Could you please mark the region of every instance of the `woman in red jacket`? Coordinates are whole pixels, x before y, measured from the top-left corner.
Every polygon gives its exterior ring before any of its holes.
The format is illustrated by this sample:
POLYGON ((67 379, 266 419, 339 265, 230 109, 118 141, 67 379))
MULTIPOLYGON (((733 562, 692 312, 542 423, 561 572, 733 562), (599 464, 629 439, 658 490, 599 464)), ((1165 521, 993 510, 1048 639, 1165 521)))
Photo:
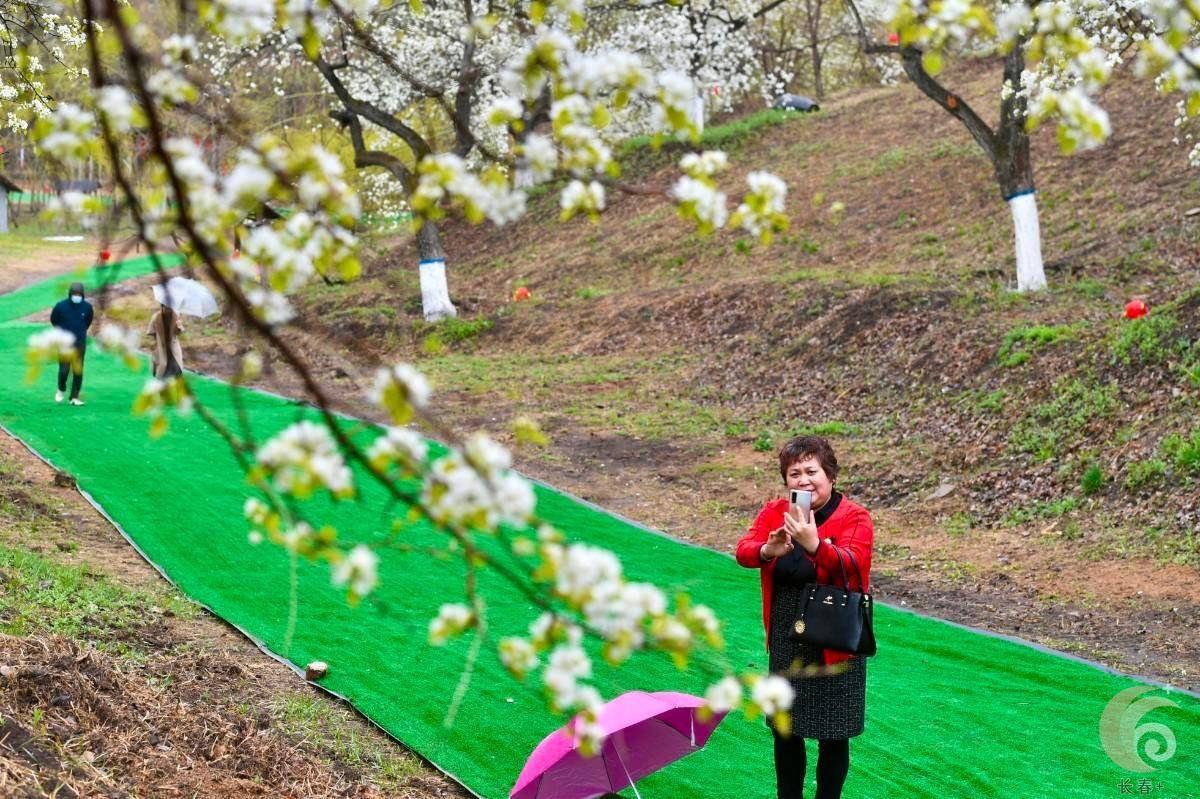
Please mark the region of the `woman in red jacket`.
POLYGON ((817 786, 816 799, 839 799, 849 766, 849 738, 862 734, 865 718, 866 660, 849 653, 821 649, 793 639, 791 633, 799 607, 802 586, 808 583, 843 585, 839 554, 852 589, 868 591, 874 527, 867 511, 832 488, 839 469, 835 454, 825 438, 804 435, 788 441, 779 453, 780 472, 786 488, 812 491, 812 512, 808 518, 792 516, 788 498, 767 502, 737 547, 736 558, 740 565, 760 570, 763 599, 763 615, 771 672, 787 675, 795 691, 789 737, 773 730, 778 799, 802 799, 806 767, 805 738, 818 739, 817 786), (854 571, 850 554, 859 569, 854 571))

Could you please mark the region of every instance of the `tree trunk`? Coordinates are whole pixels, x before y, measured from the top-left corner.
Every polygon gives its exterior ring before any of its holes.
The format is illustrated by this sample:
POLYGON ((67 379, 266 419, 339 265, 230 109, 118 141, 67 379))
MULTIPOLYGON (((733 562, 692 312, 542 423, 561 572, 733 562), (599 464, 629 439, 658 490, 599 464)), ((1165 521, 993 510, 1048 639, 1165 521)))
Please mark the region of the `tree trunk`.
POLYGON ((457 317, 457 311, 450 299, 446 277, 444 254, 440 242, 440 235, 435 222, 425 221, 417 232, 416 238, 419 260, 419 274, 424 318, 428 322, 435 322, 448 317, 457 317))
MULTIPOLYGON (((1047 286, 1041 251, 1040 232, 1034 182, 1030 140, 1025 126, 1027 110, 1025 97, 1014 94, 1002 101, 1000 124, 996 133, 994 150, 992 158, 1002 196, 1009 205, 1013 217, 1017 268, 1017 291, 1041 290, 1047 286)), ((1005 58, 1005 80, 1018 87, 1024 68, 1024 41, 1020 41, 1005 58)))
POLYGON ((817 99, 823 99, 824 94, 822 70, 822 56, 819 44, 814 40, 811 47, 812 51, 812 62, 814 86, 814 91, 817 99))
POLYGON ((1044 289, 1047 285, 1040 246, 1040 231, 1035 193, 1031 189, 1026 193, 1012 197, 1007 200, 1013 216, 1017 266, 1017 291, 1028 291, 1044 289))
MULTIPOLYGON (((924 69, 921 50, 904 46, 899 52, 906 73, 920 90, 963 124, 991 160, 1001 193, 1013 214, 1018 291, 1039 290, 1047 286, 1041 253, 1039 224, 1034 189, 1032 162, 1029 138, 1025 128, 1027 99, 1015 91, 1002 99, 998 129, 994 132, 964 99, 950 92, 924 69)), ((1005 80, 1015 87, 1019 87, 1024 67, 1024 40, 1019 40, 1006 57, 1004 70, 1005 80)))
POLYGON ((705 101, 703 89, 698 88, 697 93, 693 99, 691 114, 691 120, 696 126, 698 133, 703 133, 705 121, 705 101))

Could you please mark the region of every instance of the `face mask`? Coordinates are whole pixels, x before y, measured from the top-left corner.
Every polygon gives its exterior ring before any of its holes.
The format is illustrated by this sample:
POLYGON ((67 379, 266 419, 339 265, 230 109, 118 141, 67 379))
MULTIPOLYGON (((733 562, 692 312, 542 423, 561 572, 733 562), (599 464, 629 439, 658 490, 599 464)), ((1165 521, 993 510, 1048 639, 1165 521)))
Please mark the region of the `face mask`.
POLYGON ((71 295, 70 299, 72 302, 77 304, 83 302, 83 297, 80 295, 71 295))

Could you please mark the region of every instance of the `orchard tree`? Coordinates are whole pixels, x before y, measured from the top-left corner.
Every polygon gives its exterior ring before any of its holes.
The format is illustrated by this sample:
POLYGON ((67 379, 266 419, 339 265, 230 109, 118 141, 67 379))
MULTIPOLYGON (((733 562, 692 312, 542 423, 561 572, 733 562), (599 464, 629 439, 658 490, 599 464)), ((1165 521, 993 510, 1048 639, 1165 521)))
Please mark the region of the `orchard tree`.
POLYGON ((1058 119, 1058 140, 1064 152, 1095 147, 1106 139, 1111 129, 1107 114, 1093 99, 1097 90, 1109 81, 1113 66, 1122 61, 1125 53, 1140 44, 1143 69, 1162 72, 1164 89, 1178 84, 1178 74, 1190 61, 1182 42, 1195 36, 1181 18, 1168 23, 1169 14, 1191 16, 1190 5, 1127 0, 1104 4, 1075 0, 993 3, 899 0, 891 6, 888 43, 875 40, 861 17, 858 0, 846 0, 856 17, 863 52, 896 57, 914 86, 949 114, 960 121, 989 159, 1000 194, 1009 207, 1013 218, 1018 291, 1037 290, 1046 287, 1029 132, 1044 119, 1058 119), (969 52, 974 55, 991 54, 1003 58, 997 96, 998 122, 993 128, 968 102, 939 79, 947 56, 969 52))
POLYGON ((843 0, 791 0, 765 16, 758 23, 758 48, 764 71, 773 74, 792 74, 792 83, 809 87, 816 98, 823 98, 832 82, 834 87, 861 79, 872 70, 869 58, 858 48, 858 30, 853 16, 843 0))

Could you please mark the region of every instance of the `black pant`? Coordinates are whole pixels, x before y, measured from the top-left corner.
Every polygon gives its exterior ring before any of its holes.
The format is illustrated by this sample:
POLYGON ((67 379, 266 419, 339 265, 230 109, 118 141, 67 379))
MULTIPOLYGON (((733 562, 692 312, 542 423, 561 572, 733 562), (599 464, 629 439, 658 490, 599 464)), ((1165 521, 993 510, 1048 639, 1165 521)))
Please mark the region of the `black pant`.
MULTIPOLYGON (((777 799, 803 799, 803 794, 806 766, 806 755, 804 739, 798 736, 784 738, 774 731, 774 756, 777 779, 777 799)), ((849 768, 849 740, 818 740, 818 759, 816 771, 817 786, 815 799, 839 799, 849 768)))
POLYGON ((82 385, 85 347, 76 347, 76 358, 60 362, 58 376, 58 391, 66 392, 68 373, 72 374, 70 399, 77 399, 82 385))

